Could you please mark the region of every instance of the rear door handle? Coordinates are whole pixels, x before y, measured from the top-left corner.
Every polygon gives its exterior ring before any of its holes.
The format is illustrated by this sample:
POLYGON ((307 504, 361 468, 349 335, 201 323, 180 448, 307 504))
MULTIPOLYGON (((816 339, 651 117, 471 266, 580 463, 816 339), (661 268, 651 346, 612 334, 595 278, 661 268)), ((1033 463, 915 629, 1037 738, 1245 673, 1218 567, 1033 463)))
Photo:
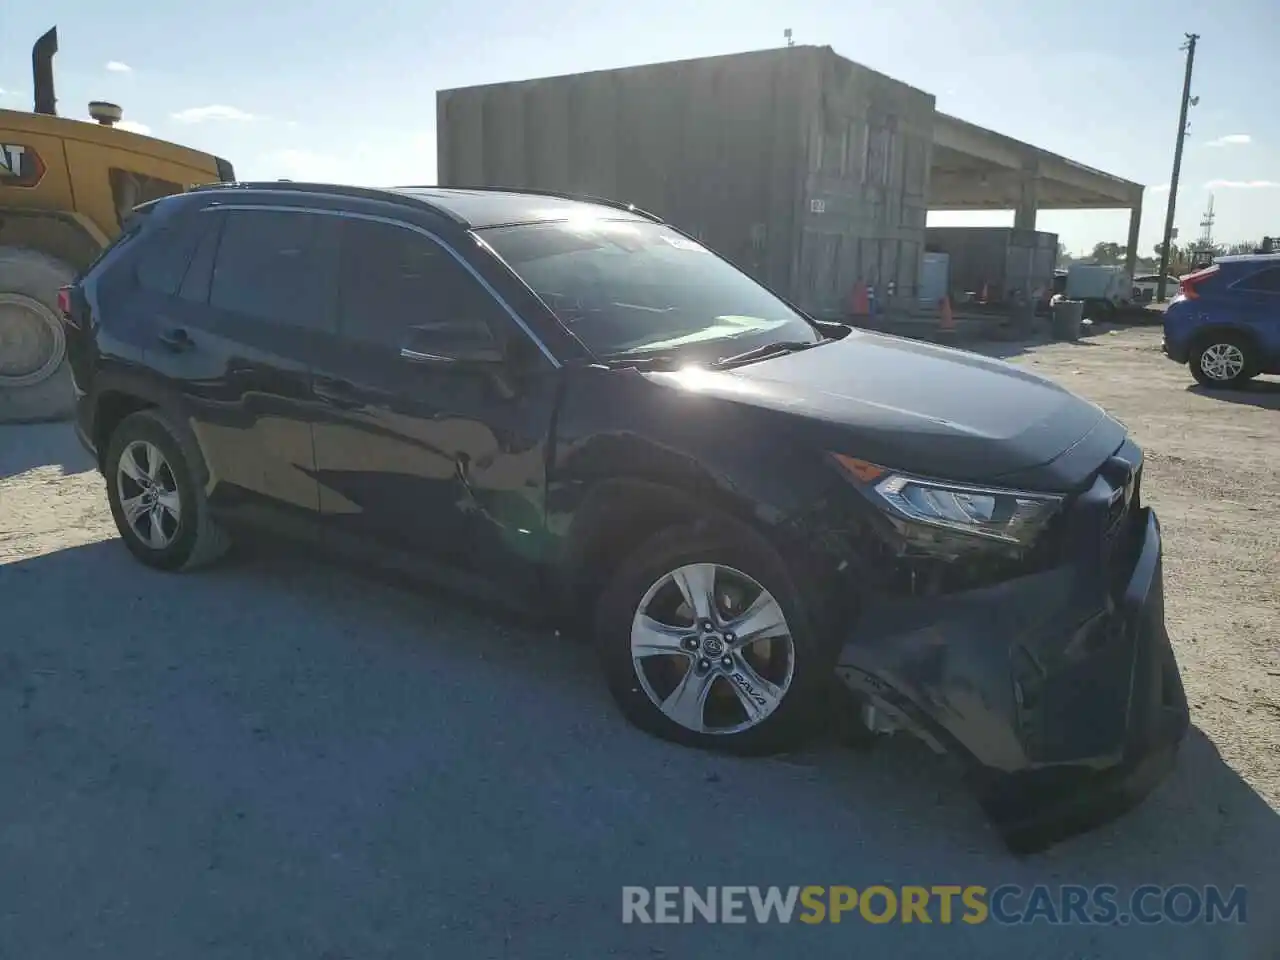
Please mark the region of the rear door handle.
POLYGON ((158 335, 159 341, 168 348, 176 352, 180 352, 192 348, 195 344, 185 329, 179 327, 170 329, 158 335))

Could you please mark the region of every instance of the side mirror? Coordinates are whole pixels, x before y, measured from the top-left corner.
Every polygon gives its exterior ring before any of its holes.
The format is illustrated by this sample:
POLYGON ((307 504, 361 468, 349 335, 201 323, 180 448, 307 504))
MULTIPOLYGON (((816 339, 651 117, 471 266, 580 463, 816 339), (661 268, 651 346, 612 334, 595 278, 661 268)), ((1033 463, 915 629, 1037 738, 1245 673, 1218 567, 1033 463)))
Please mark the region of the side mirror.
POLYGON ((411 327, 400 350, 400 359, 411 363, 459 369, 467 367, 486 367, 502 364, 506 359, 504 353, 486 327, 473 323, 443 323, 411 327))

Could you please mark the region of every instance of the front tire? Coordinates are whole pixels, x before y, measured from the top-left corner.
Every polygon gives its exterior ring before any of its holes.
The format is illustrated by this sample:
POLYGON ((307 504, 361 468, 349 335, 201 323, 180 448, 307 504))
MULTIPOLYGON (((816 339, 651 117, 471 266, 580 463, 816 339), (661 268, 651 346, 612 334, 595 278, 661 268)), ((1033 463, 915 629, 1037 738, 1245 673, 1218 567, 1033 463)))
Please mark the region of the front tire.
POLYGON ((624 714, 634 725, 661 738, 689 746, 742 754, 772 753, 794 747, 813 731, 833 681, 836 645, 820 641, 810 609, 779 555, 754 533, 728 522, 669 528, 648 539, 623 562, 598 601, 595 635, 608 687, 624 714))
POLYGON ((1246 339, 1235 334, 1224 333, 1205 338, 1192 352, 1189 362, 1191 373, 1200 384, 1211 389, 1230 389, 1240 387, 1255 375, 1256 369, 1252 346, 1246 339))
POLYGON ((115 523, 127 548, 141 562, 153 568, 170 571, 191 569, 211 563, 222 556, 230 547, 230 539, 212 517, 196 468, 200 455, 189 435, 163 412, 148 409, 127 416, 110 436, 104 468, 109 502, 115 523))

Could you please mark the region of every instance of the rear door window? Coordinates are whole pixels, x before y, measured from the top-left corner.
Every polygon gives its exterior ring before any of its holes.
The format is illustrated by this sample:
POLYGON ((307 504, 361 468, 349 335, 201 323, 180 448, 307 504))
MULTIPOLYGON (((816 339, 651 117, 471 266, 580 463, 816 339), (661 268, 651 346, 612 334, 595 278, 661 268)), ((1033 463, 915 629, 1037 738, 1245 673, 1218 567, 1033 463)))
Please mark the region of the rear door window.
POLYGON ((204 225, 199 216, 188 214, 160 226, 148 235, 138 253, 136 264, 137 279, 142 288, 167 296, 176 296, 201 237, 204 225))
POLYGON ((209 291, 209 304, 218 309, 275 325, 327 331, 334 327, 333 281, 337 241, 338 218, 300 211, 254 210, 226 210, 209 291))

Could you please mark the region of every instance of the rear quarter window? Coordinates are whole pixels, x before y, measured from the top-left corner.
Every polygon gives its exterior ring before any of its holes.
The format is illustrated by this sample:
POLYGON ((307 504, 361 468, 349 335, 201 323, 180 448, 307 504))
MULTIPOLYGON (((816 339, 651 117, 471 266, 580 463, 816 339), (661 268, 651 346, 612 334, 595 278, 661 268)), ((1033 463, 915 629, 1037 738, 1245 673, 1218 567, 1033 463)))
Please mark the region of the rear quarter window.
POLYGON ((92 260, 80 274, 86 278, 93 274, 99 275, 109 266, 108 262, 118 259, 118 255, 128 248, 139 235, 150 212, 149 208, 136 212, 124 223, 120 233, 100 251, 97 257, 92 260))
POLYGON ((1280 266, 1272 266, 1252 273, 1234 284, 1233 289, 1242 291, 1259 293, 1280 294, 1280 266))

